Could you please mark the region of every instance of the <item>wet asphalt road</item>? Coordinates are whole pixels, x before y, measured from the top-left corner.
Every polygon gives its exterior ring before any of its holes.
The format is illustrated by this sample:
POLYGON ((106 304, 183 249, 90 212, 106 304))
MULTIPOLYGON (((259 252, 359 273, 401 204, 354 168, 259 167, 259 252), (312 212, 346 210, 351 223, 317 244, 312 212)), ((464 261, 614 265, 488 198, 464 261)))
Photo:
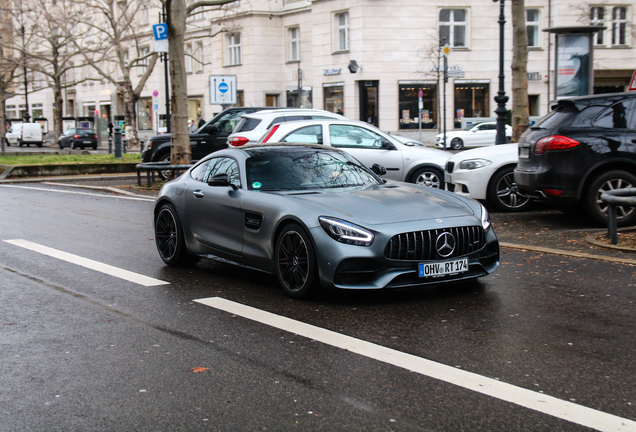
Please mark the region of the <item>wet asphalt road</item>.
POLYGON ((210 261, 190 268, 175 269, 164 266, 155 250, 151 219, 152 202, 100 196, 101 192, 83 191, 94 195, 53 192, 78 190, 30 183, 29 189, 0 186, 0 384, 1 431, 255 430, 482 431, 578 431, 590 428, 505 401, 438 380, 198 303, 196 299, 219 297, 506 383, 626 419, 627 429, 636 418, 636 346, 636 282, 634 266, 503 248, 501 269, 477 283, 423 291, 325 293, 308 302, 285 298, 274 277, 210 261), (23 239, 171 283, 146 287, 7 243, 14 239, 23 239))

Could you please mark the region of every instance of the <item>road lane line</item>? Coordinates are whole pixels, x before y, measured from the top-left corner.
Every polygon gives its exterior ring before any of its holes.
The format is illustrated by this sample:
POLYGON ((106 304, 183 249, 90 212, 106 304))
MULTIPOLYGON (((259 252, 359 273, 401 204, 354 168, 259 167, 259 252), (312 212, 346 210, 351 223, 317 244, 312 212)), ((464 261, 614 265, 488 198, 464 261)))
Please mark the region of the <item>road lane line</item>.
POLYGON ((580 425, 601 431, 636 431, 636 422, 610 414, 483 376, 355 338, 238 303, 218 297, 211 297, 193 300, 196 302, 276 328, 327 344, 342 349, 461 387, 580 425))
POLYGON ((26 240, 18 239, 13 240, 4 240, 4 242, 46 255, 106 274, 138 284, 146 287, 169 284, 169 282, 156 279, 116 267, 96 261, 58 250, 41 245, 26 240))
POLYGON ((149 198, 143 198, 127 196, 113 195, 74 191, 68 191, 55 189, 45 188, 32 187, 28 186, 6 185, 0 185, 0 187, 25 189, 32 190, 49 192, 53 192, 71 194, 81 195, 94 196, 102 198, 114 198, 127 200, 131 200, 153 202, 155 201, 155 199, 149 198))

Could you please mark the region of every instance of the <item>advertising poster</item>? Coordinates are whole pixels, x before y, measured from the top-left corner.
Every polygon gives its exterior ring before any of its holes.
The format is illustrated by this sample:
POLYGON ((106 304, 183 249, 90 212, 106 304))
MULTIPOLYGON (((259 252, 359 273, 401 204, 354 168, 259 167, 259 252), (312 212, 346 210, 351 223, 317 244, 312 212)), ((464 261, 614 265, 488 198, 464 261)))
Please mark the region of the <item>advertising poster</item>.
POLYGON ((556 66, 557 73, 556 78, 556 98, 575 96, 582 96, 591 94, 590 83, 590 35, 584 34, 557 34, 557 41, 556 66))
POLYGON ((410 111, 408 110, 402 110, 402 118, 403 122, 409 122, 410 120, 410 111))

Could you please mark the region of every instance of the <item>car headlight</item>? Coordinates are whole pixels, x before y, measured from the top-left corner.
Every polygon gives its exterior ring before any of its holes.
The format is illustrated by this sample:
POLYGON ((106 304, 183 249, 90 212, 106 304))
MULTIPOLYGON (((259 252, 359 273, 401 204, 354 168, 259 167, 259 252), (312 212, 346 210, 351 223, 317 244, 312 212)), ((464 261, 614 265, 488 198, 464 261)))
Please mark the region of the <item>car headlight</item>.
POLYGON ((491 222, 489 214, 485 207, 481 204, 481 211, 482 209, 481 218, 481 222, 482 226, 486 233, 487 232, 488 232, 491 227, 491 222))
POLYGON ((489 165, 493 163, 492 162, 486 159, 468 159, 470 160, 465 160, 459 163, 458 167, 459 169, 472 170, 481 168, 489 165))
POLYGON ((330 237, 339 242, 353 245, 366 246, 370 246, 374 239, 373 233, 359 226, 343 220, 334 218, 322 216, 318 218, 322 227, 330 237))

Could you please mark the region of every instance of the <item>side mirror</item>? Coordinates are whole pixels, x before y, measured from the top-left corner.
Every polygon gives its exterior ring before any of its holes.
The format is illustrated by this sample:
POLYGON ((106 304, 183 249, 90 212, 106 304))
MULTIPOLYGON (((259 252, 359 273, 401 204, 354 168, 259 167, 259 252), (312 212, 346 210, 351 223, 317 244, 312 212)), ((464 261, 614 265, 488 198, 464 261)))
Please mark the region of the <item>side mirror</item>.
POLYGON ((384 166, 377 164, 373 164, 371 168, 372 172, 374 172, 376 175, 381 176, 385 175, 387 172, 386 168, 384 166))
POLYGON ((219 129, 217 125, 215 124, 210 124, 206 126, 205 131, 208 134, 217 134, 219 131, 219 129))
POLYGON ((395 146, 390 142, 386 140, 383 140, 381 144, 381 148, 388 150, 395 150, 395 146))
POLYGON ((208 184, 209 186, 218 187, 225 187, 229 186, 233 188, 232 189, 236 190, 237 188, 235 185, 230 182, 230 178, 229 174, 225 173, 221 174, 218 174, 208 179, 208 184))

